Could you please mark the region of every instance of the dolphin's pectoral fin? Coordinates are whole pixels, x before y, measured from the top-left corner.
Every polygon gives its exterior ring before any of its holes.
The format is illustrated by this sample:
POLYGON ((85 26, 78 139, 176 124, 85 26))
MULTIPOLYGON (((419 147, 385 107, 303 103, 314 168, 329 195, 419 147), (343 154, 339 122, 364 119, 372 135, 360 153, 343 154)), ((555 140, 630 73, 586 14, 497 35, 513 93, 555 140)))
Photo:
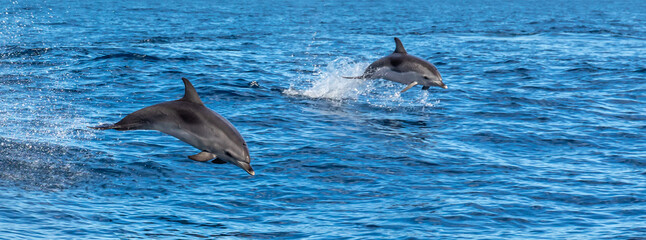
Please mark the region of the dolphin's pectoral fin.
POLYGON ((223 164, 227 163, 226 161, 219 159, 213 159, 215 160, 211 161, 212 163, 217 164, 223 164))
POLYGON ((419 83, 415 81, 411 83, 407 86, 407 87, 400 91, 402 92, 399 93, 402 93, 408 90, 418 84, 419 83))
POLYGON ((193 160, 203 162, 216 158, 216 155, 205 151, 203 151, 195 155, 188 156, 188 158, 193 160))
POLYGON ((422 90, 427 90, 431 87, 429 86, 424 86, 423 85, 422 90))

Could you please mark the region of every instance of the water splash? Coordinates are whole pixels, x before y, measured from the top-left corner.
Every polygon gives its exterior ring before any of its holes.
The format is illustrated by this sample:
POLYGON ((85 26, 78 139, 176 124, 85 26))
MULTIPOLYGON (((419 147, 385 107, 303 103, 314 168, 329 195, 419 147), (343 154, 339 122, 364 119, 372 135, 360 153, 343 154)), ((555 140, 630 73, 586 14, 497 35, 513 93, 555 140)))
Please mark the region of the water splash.
POLYGON ((312 76, 304 76, 300 75, 283 93, 289 95, 338 100, 347 99, 356 99, 362 94, 371 90, 369 82, 365 80, 357 79, 346 79, 342 76, 357 76, 361 75, 368 64, 364 63, 358 63, 354 62, 348 58, 338 58, 329 63, 324 69, 316 65, 312 76), (305 89, 299 89, 295 86, 304 86, 310 86, 305 89), (312 77, 311 79, 306 77, 312 77))
MULTIPOLYGON (((89 121, 80 110, 78 110, 75 103, 64 100, 61 93, 57 93, 49 89, 41 89, 23 94, 19 100, 0 100, 0 126, 3 130, 0 131, 0 136, 15 139, 25 139, 31 141, 53 143, 65 145, 82 146, 84 141, 95 137, 93 131, 89 131, 86 126, 90 125, 89 121)), ((28 88, 28 86, 13 86, 14 89, 21 89, 28 88)), ((51 85, 57 85, 54 81, 51 85)))
POLYGON ((312 75, 300 75, 292 81, 289 88, 283 91, 284 94, 294 96, 301 96, 316 99, 324 99, 338 101, 349 99, 356 100, 377 107, 387 108, 404 107, 433 107, 439 104, 439 100, 432 100, 428 91, 422 91, 416 92, 414 89, 402 94, 400 92, 404 85, 384 80, 345 79, 344 76, 361 76, 369 63, 365 62, 355 62, 348 58, 342 57, 334 60, 329 63, 323 68, 315 65, 312 75))

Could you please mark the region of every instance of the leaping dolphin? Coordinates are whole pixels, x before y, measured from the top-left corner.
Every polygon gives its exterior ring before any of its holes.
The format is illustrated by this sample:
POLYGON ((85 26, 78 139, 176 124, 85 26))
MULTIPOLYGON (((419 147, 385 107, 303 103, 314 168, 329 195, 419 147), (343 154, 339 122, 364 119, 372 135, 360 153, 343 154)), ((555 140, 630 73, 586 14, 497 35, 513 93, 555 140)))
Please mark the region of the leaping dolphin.
POLYGON ((243 138, 233 125, 225 118, 205 106, 201 100, 192 84, 186 78, 182 78, 185 86, 185 96, 178 100, 161 103, 141 109, 130 114, 115 124, 106 124, 89 128, 102 130, 113 129, 121 131, 132 130, 156 130, 170 135, 197 148, 203 152, 187 157, 193 160, 202 162, 211 160, 215 163, 231 163, 241 168, 251 175, 256 175, 250 164, 250 157, 247 145, 243 138))
POLYGON ((407 54, 405 49, 399 38, 395 37, 396 48, 393 53, 374 62, 367 67, 362 76, 354 77, 343 77, 349 79, 384 79, 408 85, 401 91, 402 93, 417 85, 423 85, 422 90, 427 90, 431 86, 437 86, 445 89, 448 88, 442 81, 442 77, 436 67, 427 61, 417 57, 407 54))

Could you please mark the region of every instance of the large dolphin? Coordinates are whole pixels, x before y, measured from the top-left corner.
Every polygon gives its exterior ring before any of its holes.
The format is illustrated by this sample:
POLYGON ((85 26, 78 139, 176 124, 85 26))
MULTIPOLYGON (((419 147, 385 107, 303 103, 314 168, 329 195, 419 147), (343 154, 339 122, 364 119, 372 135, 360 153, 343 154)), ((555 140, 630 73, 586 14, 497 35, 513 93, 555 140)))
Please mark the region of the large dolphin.
POLYGON ((192 84, 186 78, 182 78, 185 86, 185 96, 178 100, 161 103, 141 109, 130 114, 115 124, 107 124, 89 128, 104 130, 113 129, 122 131, 131 130, 156 130, 173 136, 203 151, 195 155, 189 156, 190 159, 203 162, 215 159, 213 163, 231 163, 241 168, 251 175, 255 174, 250 164, 250 157, 247 145, 243 138, 233 125, 222 116, 206 107, 201 100, 192 84))
POLYGON ((374 62, 367 67, 362 76, 354 77, 343 77, 350 79, 385 79, 407 85, 401 92, 403 93, 416 85, 423 85, 422 90, 427 90, 431 86, 437 86, 445 89, 448 88, 442 81, 442 77, 436 67, 427 61, 417 57, 408 54, 400 40, 395 36, 396 49, 393 53, 374 62))

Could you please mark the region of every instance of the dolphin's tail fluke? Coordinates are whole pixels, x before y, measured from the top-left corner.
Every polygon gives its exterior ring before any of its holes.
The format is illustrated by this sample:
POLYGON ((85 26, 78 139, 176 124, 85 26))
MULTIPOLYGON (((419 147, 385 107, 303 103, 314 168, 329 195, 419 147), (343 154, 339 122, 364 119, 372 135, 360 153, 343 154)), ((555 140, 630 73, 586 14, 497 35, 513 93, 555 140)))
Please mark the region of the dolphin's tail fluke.
POLYGON ((114 129, 120 131, 132 130, 141 129, 140 126, 136 126, 135 124, 128 124, 124 125, 118 124, 101 124, 103 125, 93 126, 88 126, 88 128, 99 130, 105 130, 114 129))
POLYGON ((113 124, 101 124, 103 125, 93 126, 88 126, 88 128, 99 130, 115 129, 115 125, 113 124))
POLYGON ((105 130, 112 129, 120 131, 135 130, 149 130, 153 129, 151 125, 152 120, 149 120, 155 117, 146 116, 146 113, 152 110, 145 108, 130 114, 118 122, 113 124, 104 124, 96 126, 89 126, 89 128, 100 130, 105 130))

